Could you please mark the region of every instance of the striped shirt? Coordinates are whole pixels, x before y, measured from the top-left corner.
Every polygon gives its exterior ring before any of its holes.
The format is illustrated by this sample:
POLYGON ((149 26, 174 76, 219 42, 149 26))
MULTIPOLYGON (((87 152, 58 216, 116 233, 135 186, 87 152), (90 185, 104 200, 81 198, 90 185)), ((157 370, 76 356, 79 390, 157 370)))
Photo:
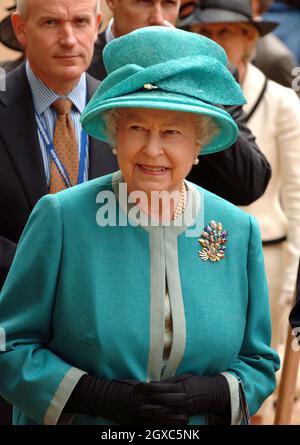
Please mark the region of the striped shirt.
MULTIPOLYGON (((28 61, 26 64, 26 71, 28 80, 31 90, 33 100, 34 108, 44 126, 51 141, 53 141, 55 125, 56 123, 56 112, 50 107, 60 96, 50 89, 39 79, 35 75, 31 69, 28 61)), ((67 96, 72 101, 73 105, 71 113, 71 118, 74 126, 78 149, 78 157, 80 154, 81 133, 82 129, 80 122, 80 116, 86 105, 87 97, 86 75, 83 73, 78 84, 67 96)), ((50 167, 51 161, 45 141, 38 130, 39 141, 45 170, 45 173, 48 187, 50 183, 50 167)), ((88 180, 88 145, 87 147, 86 162, 85 168, 84 181, 88 180)))

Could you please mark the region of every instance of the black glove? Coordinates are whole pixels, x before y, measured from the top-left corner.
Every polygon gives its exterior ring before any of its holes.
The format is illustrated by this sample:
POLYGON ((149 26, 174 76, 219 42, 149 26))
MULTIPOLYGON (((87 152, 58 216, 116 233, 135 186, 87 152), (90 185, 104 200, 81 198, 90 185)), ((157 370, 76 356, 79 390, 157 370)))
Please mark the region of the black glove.
MULTIPOLYGON (((164 406, 172 406, 178 414, 183 414, 189 417, 199 414, 211 414, 222 417, 226 423, 230 423, 231 415, 230 390, 226 378, 221 374, 214 376, 201 376, 189 374, 173 377, 160 382, 142 383, 135 385, 135 391, 142 395, 152 395, 152 399, 156 404, 164 406), (177 400, 173 397, 177 394, 181 394, 181 398, 177 400)), ((140 411, 141 418, 146 418, 149 414, 147 406, 143 406, 140 411)))
MULTIPOLYGON (((77 413, 96 416, 101 416, 112 420, 122 424, 139 424, 144 423, 155 424, 159 423, 163 424, 184 425, 188 423, 188 418, 185 414, 177 413, 175 409, 171 406, 162 406, 152 401, 152 394, 140 394, 135 391, 135 387, 142 382, 135 380, 107 380, 100 378, 96 378, 89 375, 83 375, 77 384, 64 408, 64 412, 77 413), (147 411, 147 415, 140 417, 140 409, 146 405, 147 411)), ((181 402, 182 398, 182 394, 174 394, 174 400, 177 404, 181 402)))

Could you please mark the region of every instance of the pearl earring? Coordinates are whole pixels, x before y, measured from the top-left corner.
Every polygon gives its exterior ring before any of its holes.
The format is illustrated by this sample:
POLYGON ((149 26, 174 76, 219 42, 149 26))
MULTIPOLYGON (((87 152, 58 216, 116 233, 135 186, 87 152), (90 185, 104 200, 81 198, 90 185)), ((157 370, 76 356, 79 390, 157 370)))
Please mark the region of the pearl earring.
POLYGON ((114 155, 117 155, 117 150, 118 149, 114 148, 113 147, 112 152, 114 155))
POLYGON ((194 163, 193 163, 195 166, 199 164, 199 162, 200 162, 198 158, 195 158, 194 163))

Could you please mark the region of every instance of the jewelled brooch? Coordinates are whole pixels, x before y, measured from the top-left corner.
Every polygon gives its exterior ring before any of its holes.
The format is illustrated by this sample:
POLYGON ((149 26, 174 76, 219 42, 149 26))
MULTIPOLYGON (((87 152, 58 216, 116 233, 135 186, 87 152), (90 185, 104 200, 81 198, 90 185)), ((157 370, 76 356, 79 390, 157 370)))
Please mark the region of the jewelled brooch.
POLYGON ((218 223, 212 220, 204 229, 201 234, 201 237, 198 241, 202 247, 202 250, 198 252, 200 258, 204 261, 218 262, 224 258, 225 254, 228 233, 225 229, 224 231, 221 222, 218 223))

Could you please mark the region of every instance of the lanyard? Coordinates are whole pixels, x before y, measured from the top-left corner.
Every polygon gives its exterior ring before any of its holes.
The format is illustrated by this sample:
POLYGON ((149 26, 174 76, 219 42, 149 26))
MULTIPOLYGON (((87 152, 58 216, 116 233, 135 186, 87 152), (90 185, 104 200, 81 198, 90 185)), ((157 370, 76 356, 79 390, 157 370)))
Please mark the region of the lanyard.
MULTIPOLYGON (((38 127, 38 130, 46 145, 47 151, 50 157, 54 162, 59 172, 67 187, 72 187, 69 177, 64 166, 60 160, 52 142, 49 137, 46 129, 41 120, 40 116, 36 112, 35 114, 38 127)), ((82 129, 81 133, 80 154, 79 162, 78 183, 79 184, 84 182, 84 178, 85 166, 87 154, 87 146, 88 140, 87 133, 82 129)))

